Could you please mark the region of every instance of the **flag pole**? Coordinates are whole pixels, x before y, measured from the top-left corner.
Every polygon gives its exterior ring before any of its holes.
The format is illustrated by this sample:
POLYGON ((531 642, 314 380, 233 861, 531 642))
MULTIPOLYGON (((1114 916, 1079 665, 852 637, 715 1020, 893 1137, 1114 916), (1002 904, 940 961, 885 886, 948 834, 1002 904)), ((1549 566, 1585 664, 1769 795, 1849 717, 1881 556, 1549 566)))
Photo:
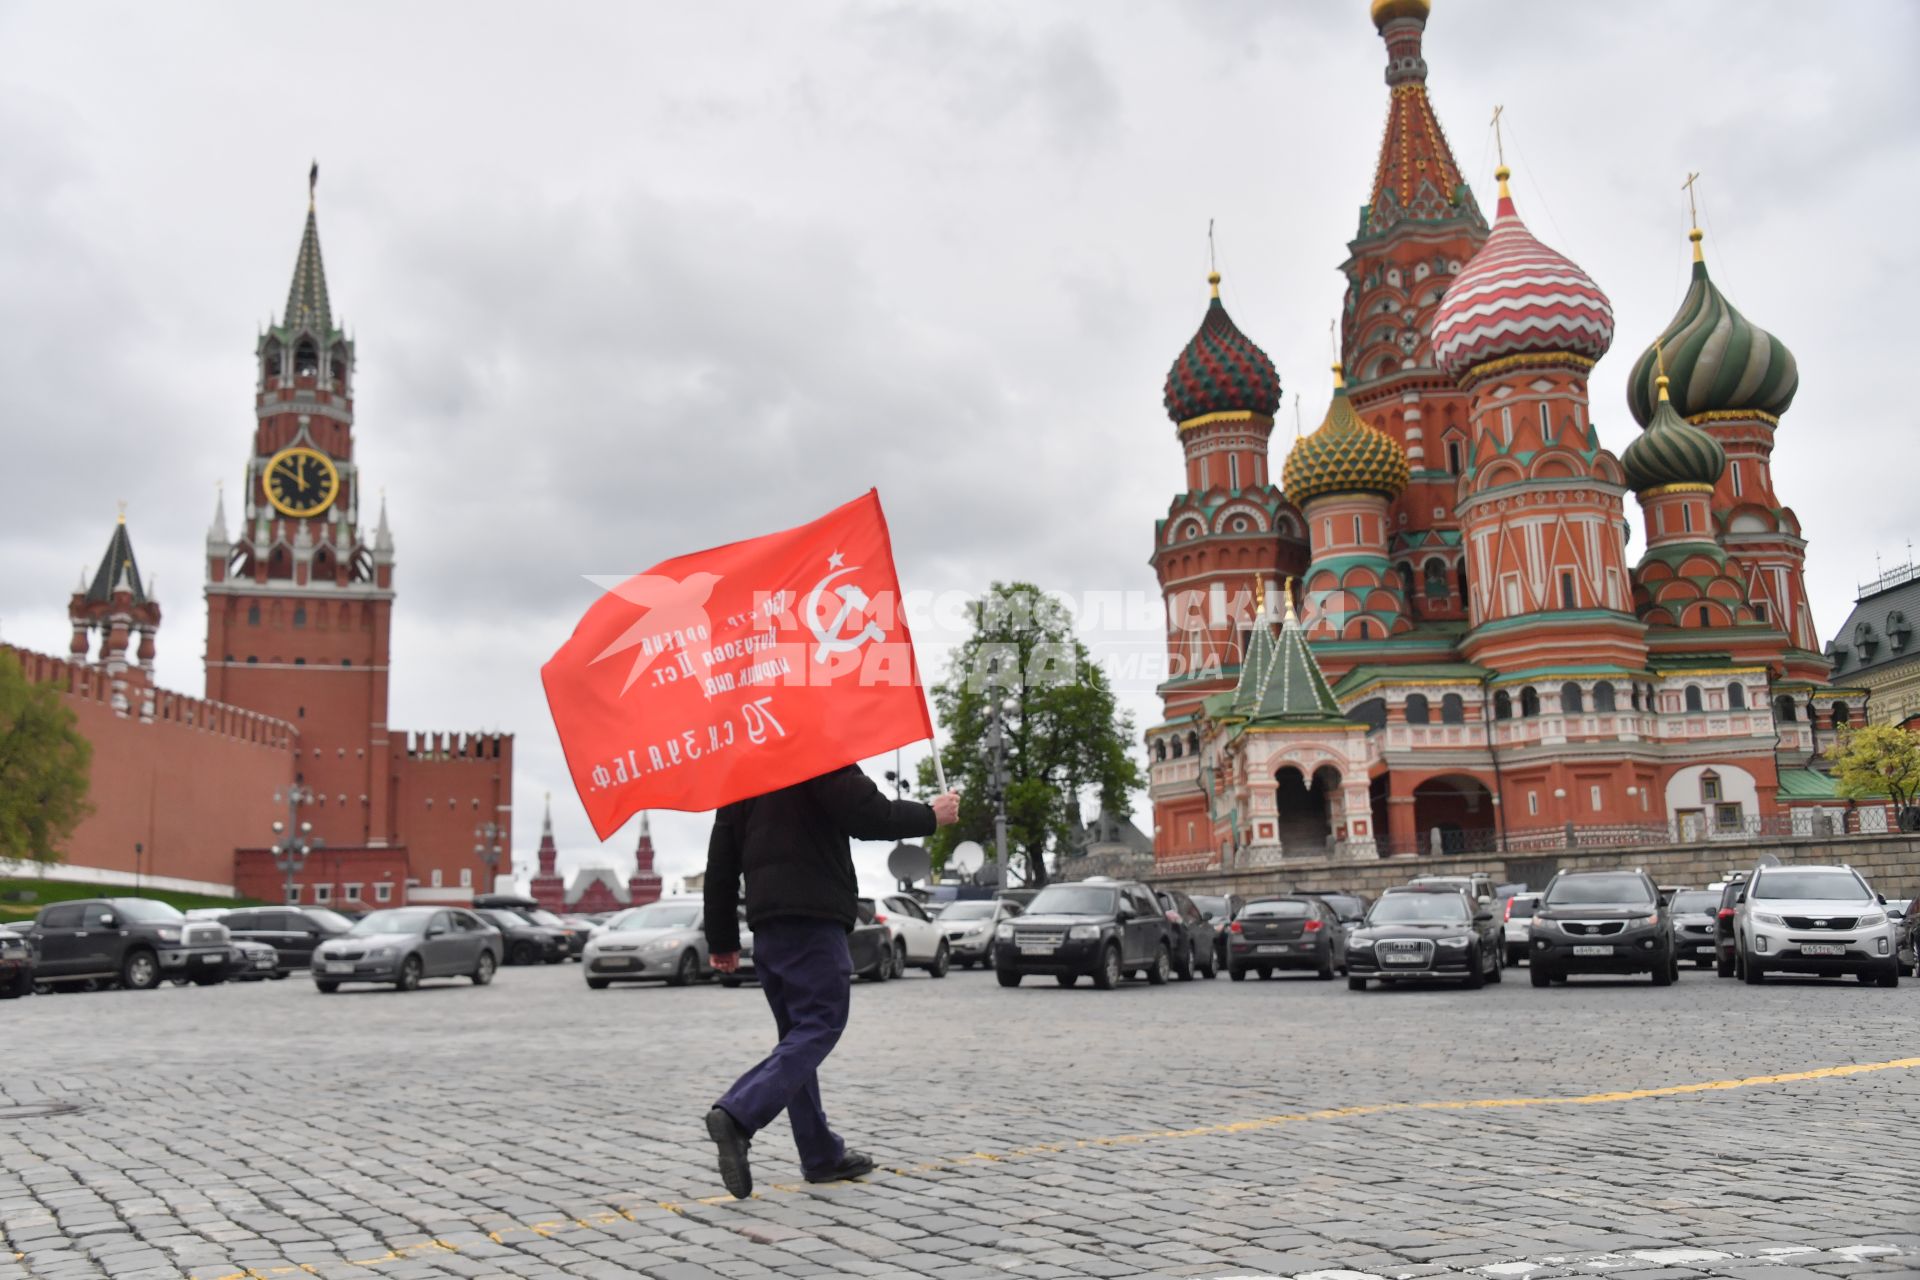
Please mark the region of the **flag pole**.
POLYGON ((932 758, 936 774, 937 783, 941 793, 946 793, 949 789, 937 744, 931 737, 929 742, 933 749, 932 758))

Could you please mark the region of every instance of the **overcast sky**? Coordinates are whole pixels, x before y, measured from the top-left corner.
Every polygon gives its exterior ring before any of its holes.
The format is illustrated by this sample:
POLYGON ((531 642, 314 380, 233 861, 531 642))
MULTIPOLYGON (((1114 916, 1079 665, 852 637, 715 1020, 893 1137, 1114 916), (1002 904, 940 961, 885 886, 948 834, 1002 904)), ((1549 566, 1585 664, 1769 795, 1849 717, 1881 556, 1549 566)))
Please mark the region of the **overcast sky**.
MULTIPOLYGON (((1360 0, 907 4, 78 5, 0 2, 0 421, 5 431, 0 634, 17 645, 65 653, 65 603, 83 564, 98 563, 120 499, 165 611, 158 668, 170 688, 202 690, 202 549, 217 479, 237 489, 249 447, 256 329, 285 303, 313 157, 332 303, 359 343, 357 451, 368 485, 387 489, 399 557, 391 723, 408 728, 516 732, 516 856, 530 856, 548 790, 566 864, 628 859, 633 828, 599 847, 567 783, 536 673, 593 596, 582 575, 634 572, 667 556, 802 522, 877 484, 908 588, 967 592, 1013 577, 1068 591, 1153 591, 1151 531, 1183 476, 1160 385, 1204 309, 1209 217, 1233 316, 1277 361, 1285 391, 1274 466, 1290 441, 1296 395, 1312 428, 1329 396, 1327 323, 1341 304, 1343 250, 1368 191, 1387 103, 1383 49, 1360 0)), ((1623 378, 1685 291, 1685 173, 1698 169, 1710 267, 1731 301, 1795 350, 1803 386, 1777 437, 1775 477, 1806 528, 1816 622, 1830 635, 1864 579, 1908 556, 1913 458, 1902 309, 1920 289, 1903 222, 1917 195, 1920 10, 1907 3, 1438 3, 1425 46, 1436 109, 1484 207, 1492 209, 1490 109, 1503 102, 1518 201, 1535 234, 1581 263, 1613 298, 1619 339, 1592 378, 1596 423, 1616 453, 1632 438, 1623 378)), ((705 818, 660 814, 655 837, 670 881, 703 863, 705 818)), ((1126 700, 1144 726, 1158 703, 1136 686, 1126 700)))

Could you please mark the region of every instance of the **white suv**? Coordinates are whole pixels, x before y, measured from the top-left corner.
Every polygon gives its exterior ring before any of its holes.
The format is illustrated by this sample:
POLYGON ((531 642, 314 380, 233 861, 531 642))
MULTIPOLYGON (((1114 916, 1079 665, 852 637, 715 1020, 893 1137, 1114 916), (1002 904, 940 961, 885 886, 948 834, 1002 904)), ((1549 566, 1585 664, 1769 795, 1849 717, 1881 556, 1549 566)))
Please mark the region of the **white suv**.
POLYGON ((1883 901, 1850 866, 1772 865, 1756 869, 1733 919, 1736 965, 1747 984, 1759 984, 1768 972, 1822 975, 1856 974, 1860 981, 1893 988, 1899 981, 1895 928, 1883 901))
POLYGON ((893 944, 892 975, 899 978, 907 967, 922 967, 931 977, 942 978, 949 971, 951 949, 944 929, 930 918, 918 901, 903 892, 872 898, 876 921, 888 928, 893 944))
POLYGON ((1542 894, 1535 892, 1519 892, 1507 898, 1502 912, 1507 966, 1518 965, 1526 957, 1529 947, 1529 928, 1532 916, 1540 904, 1542 894))

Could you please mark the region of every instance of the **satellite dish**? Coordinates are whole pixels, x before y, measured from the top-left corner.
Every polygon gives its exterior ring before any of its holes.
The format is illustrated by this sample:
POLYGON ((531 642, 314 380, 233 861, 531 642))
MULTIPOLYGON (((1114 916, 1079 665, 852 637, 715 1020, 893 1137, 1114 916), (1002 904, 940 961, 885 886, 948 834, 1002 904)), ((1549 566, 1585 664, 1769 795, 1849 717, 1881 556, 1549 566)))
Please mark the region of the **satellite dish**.
POLYGON ((903 842, 896 845, 889 855, 887 862, 889 872, 901 883, 909 884, 928 879, 931 874, 931 857, 924 847, 903 842))
POLYGON ((978 842, 969 840, 961 842, 955 846, 949 854, 948 865, 956 874, 963 878, 969 877, 983 866, 985 861, 985 850, 978 842))

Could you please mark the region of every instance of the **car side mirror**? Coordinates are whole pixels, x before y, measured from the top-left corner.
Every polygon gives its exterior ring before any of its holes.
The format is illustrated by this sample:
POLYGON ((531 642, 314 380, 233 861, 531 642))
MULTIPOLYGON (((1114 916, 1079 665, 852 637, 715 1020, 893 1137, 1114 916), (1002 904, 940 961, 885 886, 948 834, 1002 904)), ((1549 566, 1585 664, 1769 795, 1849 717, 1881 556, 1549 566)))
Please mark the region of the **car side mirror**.
POLYGON ((1877 894, 1876 896, 1879 904, 1883 906, 1887 905, 1887 900, 1884 894, 1877 894))
POLYGON ((444 927, 433 927, 428 929, 425 936, 429 939, 431 939, 443 936, 448 932, 444 927))
POLYGON ((1115 918, 1118 923, 1125 923, 1129 922, 1135 918, 1135 914, 1130 908, 1122 907, 1115 912, 1115 918))
POLYGON ((1483 911, 1475 914, 1474 919, 1476 923, 1483 924, 1493 922, 1494 916, 1490 911, 1483 911))

